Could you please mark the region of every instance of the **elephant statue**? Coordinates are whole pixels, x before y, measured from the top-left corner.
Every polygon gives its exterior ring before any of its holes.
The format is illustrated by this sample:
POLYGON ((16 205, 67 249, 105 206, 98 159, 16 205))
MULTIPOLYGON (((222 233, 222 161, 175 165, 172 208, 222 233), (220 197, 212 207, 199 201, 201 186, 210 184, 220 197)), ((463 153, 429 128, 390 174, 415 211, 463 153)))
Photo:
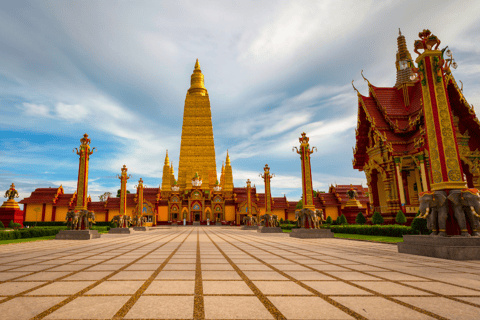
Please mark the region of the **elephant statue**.
POLYGON ((269 226, 272 227, 277 227, 279 226, 278 217, 277 215, 273 214, 270 217, 269 222, 269 226))
POLYGON ((312 216, 316 214, 315 213, 313 210, 306 208, 304 208, 300 210, 300 213, 302 217, 301 228, 305 228, 305 222, 308 221, 310 226, 312 226, 312 216))
POLYGON ((252 216, 251 219, 252 217, 252 225, 254 226, 258 225, 258 221, 256 216, 252 216))
POLYGON ((74 210, 66 212, 66 216, 65 223, 67 223, 67 225, 71 230, 75 230, 78 228, 80 220, 81 214, 79 211, 72 211, 74 210), (71 218, 71 222, 70 220, 71 218))
POLYGON ((143 219, 141 215, 137 215, 133 218, 132 225, 139 227, 141 227, 143 223, 143 219))
POLYGON ((147 221, 147 217, 142 217, 141 222, 143 227, 144 226, 145 226, 147 221))
POLYGON ((93 211, 83 210, 82 210, 80 214, 79 223, 79 229, 81 226, 82 221, 84 226, 85 226, 85 230, 86 230, 90 229, 95 222, 95 214, 93 211), (89 221, 92 220, 91 222, 89 221))
POLYGON ((447 198, 453 203, 454 207, 455 217, 461 229, 462 236, 470 236, 468 233, 466 224, 467 220, 472 230, 472 236, 480 236, 479 230, 480 206, 480 198, 477 189, 465 189, 461 190, 452 190, 447 198))
POLYGON ((270 216, 269 214, 265 214, 260 216, 261 225, 267 227, 269 226, 270 216))
POLYGON ((251 224, 252 222, 252 217, 251 217, 247 215, 248 216, 244 216, 243 219, 243 224, 247 226, 253 225, 251 224))
POLYGON ((321 210, 315 210, 315 214, 318 216, 319 220, 319 224, 321 225, 326 221, 323 209, 319 209, 321 210))
POLYGON ((448 213, 449 209, 447 200, 447 196, 445 191, 427 192, 429 191, 420 193, 419 202, 419 209, 420 213, 419 218, 427 219, 427 228, 432 231, 431 236, 446 236, 446 221, 448 217, 448 213))
POLYGON ((132 225, 133 221, 132 217, 130 216, 124 215, 123 219, 125 223, 125 227, 128 228, 132 225))
POLYGON ((123 228, 124 224, 124 216, 122 215, 116 215, 112 218, 111 222, 114 223, 116 223, 118 228, 123 228))
POLYGON ((297 222, 297 226, 300 227, 304 227, 305 223, 305 218, 303 210, 302 212, 303 208, 302 210, 296 210, 295 213, 295 219, 297 222))

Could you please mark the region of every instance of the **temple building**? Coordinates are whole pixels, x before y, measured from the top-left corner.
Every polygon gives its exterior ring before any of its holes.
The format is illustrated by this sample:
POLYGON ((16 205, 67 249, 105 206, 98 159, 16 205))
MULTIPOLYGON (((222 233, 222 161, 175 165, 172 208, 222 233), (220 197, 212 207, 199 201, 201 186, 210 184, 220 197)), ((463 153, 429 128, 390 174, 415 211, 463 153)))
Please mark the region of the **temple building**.
POLYGON ((369 89, 368 96, 363 95, 356 89, 358 97, 358 124, 356 130, 356 145, 354 151, 353 168, 365 172, 368 183, 370 201, 376 211, 382 213, 386 220, 392 221, 400 209, 411 219, 417 213, 419 205, 419 194, 424 191, 450 189, 480 188, 480 123, 475 114, 473 107, 467 102, 450 69, 457 67, 450 50, 437 50, 440 41, 426 29, 418 35, 423 39, 415 41, 415 51, 419 56, 416 60, 417 68, 407 48, 405 38, 400 31, 397 41, 398 48, 395 64, 397 72, 395 85, 391 87, 375 87, 364 77, 369 89), (425 49, 424 53, 420 54, 417 49, 425 49))
MULTIPOLYGON (((228 151, 219 177, 217 177, 216 157, 209 96, 204 84, 204 78, 197 58, 191 80, 191 85, 187 92, 184 109, 180 154, 177 179, 167 150, 165 155, 161 185, 157 188, 146 188, 141 178, 136 187, 136 194, 128 194, 126 186, 130 178, 127 174, 128 168, 124 165, 119 176, 120 182, 120 197, 107 197, 99 201, 92 201, 90 197, 86 198, 87 210, 95 212, 96 221, 111 221, 114 216, 126 214, 132 216, 140 213, 147 217, 147 225, 178 223, 197 224, 216 223, 239 225, 248 213, 247 188, 234 186, 232 165, 228 151)), ((67 211, 74 210, 77 202, 77 193, 66 194, 62 186, 56 188, 38 188, 30 196, 19 202, 24 204, 24 221, 64 221, 67 211)), ((355 188, 359 196, 358 209, 354 212, 362 211, 369 214, 369 201, 363 186, 331 186, 329 193, 317 193, 313 200, 314 207, 325 211, 327 215, 335 219, 340 215, 345 207, 345 194, 349 188, 355 188)), ((270 211, 281 219, 295 220, 295 211, 297 202, 290 202, 284 197, 272 197, 269 205, 270 211)), ((256 186, 249 188, 251 212, 258 215, 266 212, 265 194, 256 192, 256 186)), ((79 180, 88 181, 88 166, 84 173, 79 172, 79 180)), ((87 184, 81 194, 86 194, 87 184)))

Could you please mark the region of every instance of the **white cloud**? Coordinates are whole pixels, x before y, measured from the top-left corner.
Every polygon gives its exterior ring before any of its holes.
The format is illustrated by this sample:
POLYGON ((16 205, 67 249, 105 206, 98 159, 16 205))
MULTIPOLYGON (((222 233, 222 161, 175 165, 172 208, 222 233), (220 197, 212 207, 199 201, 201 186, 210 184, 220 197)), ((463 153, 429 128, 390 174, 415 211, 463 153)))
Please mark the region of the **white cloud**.
POLYGON ((61 118, 62 119, 76 122, 80 122, 86 120, 87 116, 91 113, 90 112, 86 107, 79 104, 74 105, 70 105, 60 102, 56 104, 55 109, 57 116, 61 118))
POLYGON ((34 117, 44 117, 49 118, 53 116, 50 113, 50 108, 46 106, 41 104, 23 103, 24 110, 23 108, 23 110, 26 115, 34 117))

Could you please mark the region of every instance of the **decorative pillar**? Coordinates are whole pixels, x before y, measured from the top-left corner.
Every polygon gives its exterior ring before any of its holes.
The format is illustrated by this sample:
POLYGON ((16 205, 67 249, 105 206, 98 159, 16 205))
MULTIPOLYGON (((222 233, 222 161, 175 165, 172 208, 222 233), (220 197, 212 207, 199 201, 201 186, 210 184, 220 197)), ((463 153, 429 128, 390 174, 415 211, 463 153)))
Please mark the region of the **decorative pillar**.
POLYGON ((420 171, 421 169, 419 165, 418 168, 417 166, 415 171, 414 169, 415 175, 415 176, 417 187, 417 199, 419 194, 424 191, 423 188, 420 178, 420 171))
MULTIPOLYGON (((271 194, 270 182, 271 178, 275 176, 274 174, 270 174, 270 169, 267 163, 264 168, 264 175, 260 174, 260 177, 264 179, 265 187, 265 214, 271 214, 272 203, 271 194)), ((251 203, 250 206, 251 208, 251 203)))
POLYGON ((425 30, 419 34, 421 40, 415 41, 415 52, 420 55, 415 60, 419 67, 414 69, 420 77, 422 86, 423 106, 428 142, 429 158, 431 163, 432 181, 430 188, 433 191, 449 189, 462 189, 466 187, 463 175, 458 149, 451 109, 446 89, 445 72, 449 72, 448 67, 443 58, 443 51, 436 50, 441 42, 437 37, 431 34, 429 30, 425 30), (417 49, 424 49, 424 52, 420 54, 417 49))
POLYGON ((313 146, 311 150, 309 144, 309 139, 304 132, 301 134, 301 138, 299 138, 300 146, 300 151, 295 147, 297 154, 300 154, 302 175, 303 206, 305 209, 315 210, 313 199, 312 177, 311 172, 310 155, 314 152, 313 149, 318 150, 313 146))
POLYGON ((422 181, 422 189, 424 192, 429 190, 427 181, 428 182, 426 174, 425 161, 424 155, 419 155, 418 158, 420 162, 420 169, 422 181))
POLYGON ((15 223, 19 223, 23 225, 25 219, 25 215, 27 210, 27 204, 24 204, 24 210, 22 211, 19 206, 15 199, 19 197, 19 194, 15 187, 14 183, 12 183, 9 189, 5 193, 5 198, 9 198, 2 205, 0 208, 0 221, 5 225, 3 226, 8 226, 9 222, 12 221, 15 223))
POLYGON ((88 190, 88 175, 89 161, 89 157, 93 152, 97 148, 93 148, 90 152, 90 144, 91 140, 88 138, 88 134, 85 133, 83 138, 79 140, 81 141, 80 149, 75 148, 77 155, 79 155, 79 168, 77 186, 77 199, 76 203, 75 210, 87 210, 88 190))
POLYGON ((120 205, 120 210, 119 214, 122 215, 126 215, 126 204, 127 194, 126 190, 127 180, 132 177, 131 176, 127 176, 127 171, 128 169, 125 164, 121 170, 122 171, 121 176, 117 175, 117 176, 121 181, 120 205))
POLYGON ((252 215, 252 211, 251 194, 251 182, 248 178, 247 181, 247 188, 246 186, 247 194, 247 214, 250 218, 252 215))
POLYGON ((143 206, 144 200, 143 191, 144 187, 142 178, 141 177, 138 183, 138 186, 136 186, 137 190, 137 210, 136 214, 142 216, 143 212, 143 206))
POLYGON ((401 174, 400 166, 401 158, 397 157, 395 159, 394 157, 396 172, 397 180, 397 184, 399 193, 402 210, 405 214, 405 206, 406 202, 405 198, 403 182, 403 178, 401 174))

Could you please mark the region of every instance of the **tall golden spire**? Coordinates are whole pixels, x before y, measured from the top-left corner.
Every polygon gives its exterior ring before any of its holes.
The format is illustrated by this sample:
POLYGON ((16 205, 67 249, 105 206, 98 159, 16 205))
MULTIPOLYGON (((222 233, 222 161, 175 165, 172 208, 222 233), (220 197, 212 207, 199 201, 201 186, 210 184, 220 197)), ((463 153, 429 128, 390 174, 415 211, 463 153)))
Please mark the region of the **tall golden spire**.
POLYGON ((214 186, 216 179, 216 166, 214 141, 210 103, 207 91, 204 86, 204 77, 200 70, 200 66, 197 59, 191 79, 191 86, 186 96, 185 103, 183 121, 179 164, 178 167, 178 185, 181 191, 192 188, 191 179, 197 171, 199 175, 203 180, 202 189, 208 189, 214 186))
POLYGON ((224 191, 228 192, 229 191, 233 191, 234 186, 233 183, 233 175, 230 158, 227 150, 226 162, 224 180, 224 185, 223 187, 224 191))
POLYGON ((171 191, 171 172, 170 163, 168 155, 168 151, 167 149, 164 165, 162 179, 162 186, 161 190, 164 191, 171 191))
POLYGON ((220 180, 220 185, 223 189, 224 186, 225 180, 225 168, 223 160, 222 162, 222 166, 220 180))
POLYGON ((404 84, 415 82, 410 80, 410 76, 414 74, 413 73, 411 67, 412 58, 407 48, 406 41, 399 28, 399 35, 397 39, 397 46, 396 63, 395 61, 397 72, 397 78, 395 86, 398 88, 404 84))
POLYGON ((204 85, 204 76, 201 71, 200 66, 198 59, 196 61, 194 70, 192 75, 191 76, 191 86, 189 90, 188 89, 188 94, 195 95, 199 95, 203 96, 208 95, 208 93, 204 85))

